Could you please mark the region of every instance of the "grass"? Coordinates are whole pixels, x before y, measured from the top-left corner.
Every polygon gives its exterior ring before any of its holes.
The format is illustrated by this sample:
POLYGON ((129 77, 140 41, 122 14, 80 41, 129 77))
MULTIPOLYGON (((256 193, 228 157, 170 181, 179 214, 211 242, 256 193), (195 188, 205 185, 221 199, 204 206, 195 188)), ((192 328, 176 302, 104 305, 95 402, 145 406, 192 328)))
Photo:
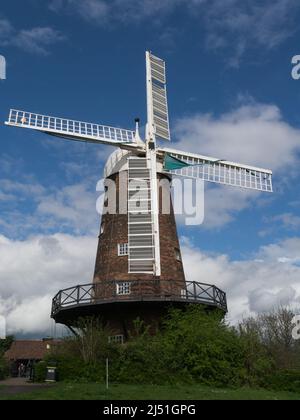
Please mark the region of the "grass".
POLYGON ((24 394, 10 395, 6 396, 1 394, 3 387, 0 391, 0 400, 300 400, 300 394, 262 390, 258 390, 245 388, 233 390, 234 389, 223 389, 211 388, 198 385, 157 386, 145 385, 111 385, 107 392, 104 385, 93 383, 59 383, 49 388, 40 389, 24 394))

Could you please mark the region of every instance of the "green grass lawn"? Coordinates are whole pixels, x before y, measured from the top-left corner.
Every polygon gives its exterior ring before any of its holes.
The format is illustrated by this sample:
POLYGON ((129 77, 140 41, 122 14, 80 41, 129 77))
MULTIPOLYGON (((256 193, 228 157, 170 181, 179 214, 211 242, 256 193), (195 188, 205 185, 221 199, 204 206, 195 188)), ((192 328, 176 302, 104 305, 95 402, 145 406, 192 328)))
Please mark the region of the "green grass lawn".
POLYGON ((49 388, 36 390, 26 394, 10 395, 9 396, 1 395, 4 388, 0 389, 0 400, 144 400, 154 400, 219 400, 300 400, 300 394, 285 392, 279 392, 264 390, 256 390, 244 388, 236 390, 211 388, 198 385, 163 386, 139 385, 111 385, 107 392, 104 385, 92 383, 59 383, 49 388))

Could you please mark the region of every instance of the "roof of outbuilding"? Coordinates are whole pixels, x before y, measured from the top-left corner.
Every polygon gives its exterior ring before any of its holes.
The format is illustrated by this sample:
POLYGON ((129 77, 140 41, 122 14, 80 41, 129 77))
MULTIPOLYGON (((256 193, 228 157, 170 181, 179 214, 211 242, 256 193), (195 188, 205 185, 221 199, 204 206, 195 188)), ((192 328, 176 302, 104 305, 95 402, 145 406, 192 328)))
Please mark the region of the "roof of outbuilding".
POLYGON ((53 347, 60 342, 56 340, 47 340, 43 341, 35 340, 18 340, 13 342, 9 350, 5 354, 5 358, 9 360, 42 360, 46 355, 53 347))

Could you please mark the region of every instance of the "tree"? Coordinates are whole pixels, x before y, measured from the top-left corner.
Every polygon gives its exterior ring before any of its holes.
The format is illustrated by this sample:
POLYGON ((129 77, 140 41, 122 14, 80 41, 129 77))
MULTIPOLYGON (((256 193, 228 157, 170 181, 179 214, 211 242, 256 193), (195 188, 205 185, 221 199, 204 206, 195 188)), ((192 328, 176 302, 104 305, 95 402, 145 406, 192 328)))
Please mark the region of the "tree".
POLYGON ((293 327, 292 320, 295 314, 288 308, 281 307, 276 310, 258 315, 256 318, 250 318, 242 322, 239 326, 239 331, 243 339, 247 339, 249 344, 248 353, 251 353, 251 346, 254 346, 253 357, 260 344, 261 349, 260 354, 264 351, 277 369, 289 369, 294 368, 299 365, 300 360, 299 343, 292 339, 292 331, 293 327))
POLYGON ((0 356, 5 354, 4 353, 8 350, 9 350, 14 340, 14 336, 8 336, 4 339, 1 339, 0 342, 0 356))

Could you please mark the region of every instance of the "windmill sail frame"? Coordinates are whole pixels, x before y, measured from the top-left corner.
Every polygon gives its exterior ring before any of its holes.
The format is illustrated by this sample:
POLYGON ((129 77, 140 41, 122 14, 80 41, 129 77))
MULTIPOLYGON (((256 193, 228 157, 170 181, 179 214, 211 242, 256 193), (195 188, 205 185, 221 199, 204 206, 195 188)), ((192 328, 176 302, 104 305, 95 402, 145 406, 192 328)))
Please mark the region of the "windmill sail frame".
POLYGON ((77 141, 81 141, 95 143, 99 143, 117 146, 128 145, 135 145, 135 132, 130 130, 73 120, 38 114, 19 110, 11 109, 8 120, 5 124, 11 126, 12 126, 37 130, 53 136, 61 137, 77 141))
POLYGON ((149 52, 146 52, 147 89, 147 105, 148 129, 147 138, 154 140, 158 138, 169 141, 171 140, 170 135, 169 117, 167 96, 166 77, 166 68, 165 61, 155 56, 149 52))
POLYGON ((174 175, 181 176, 188 178, 199 179, 210 182, 248 189, 273 193, 272 176, 272 171, 255 167, 222 160, 195 154, 183 152, 176 150, 164 148, 158 151, 164 155, 164 169, 166 173, 174 175))

